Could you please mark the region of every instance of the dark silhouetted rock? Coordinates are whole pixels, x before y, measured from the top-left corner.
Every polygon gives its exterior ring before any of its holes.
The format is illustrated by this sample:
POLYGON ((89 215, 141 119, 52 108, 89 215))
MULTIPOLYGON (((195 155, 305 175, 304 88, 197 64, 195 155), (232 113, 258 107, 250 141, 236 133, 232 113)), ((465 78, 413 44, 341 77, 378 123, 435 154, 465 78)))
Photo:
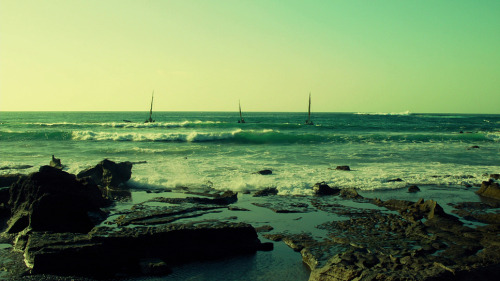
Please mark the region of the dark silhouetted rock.
POLYGON ((341 189, 336 188, 332 188, 329 186, 324 182, 319 182, 321 183, 316 183, 313 187, 314 194, 322 196, 323 195, 335 195, 339 194, 340 190, 341 189))
POLYGON ((127 161, 126 162, 116 163, 107 159, 105 159, 92 168, 87 169, 78 173, 77 178, 91 177, 94 182, 100 186, 104 187, 113 188, 118 188, 124 185, 131 177, 133 164, 127 161))
POLYGON ((350 171, 350 167, 348 166, 338 166, 337 165, 336 170, 349 171, 350 171))
POLYGON ((140 265, 141 273, 142 275, 151 276, 158 276, 167 275, 171 273, 172 271, 171 269, 163 260, 159 259, 144 259, 146 260, 141 260, 139 264, 140 265))
POLYGON ((198 204, 206 204, 223 205, 227 205, 235 203, 238 199, 238 193, 231 191, 225 191, 224 193, 210 196, 213 198, 197 197, 175 198, 166 198, 160 197, 149 200, 149 202, 161 202, 173 204, 193 203, 198 204))
POLYGON ((254 173, 254 174, 267 175, 271 175, 272 173, 272 171, 268 169, 264 169, 266 170, 262 170, 254 173))
POLYGON ((33 274, 49 274, 97 277, 112 277, 118 274, 140 274, 144 272, 151 274, 163 274, 168 273, 167 264, 217 259, 238 255, 251 254, 262 248, 267 248, 258 239, 256 231, 251 225, 243 223, 200 222, 196 224, 171 224, 152 228, 148 227, 123 228, 119 229, 104 227, 97 228, 88 234, 58 233, 49 233, 35 232, 31 234, 25 249, 25 259, 33 274))
POLYGON ((477 194, 482 196, 500 200, 500 185, 492 180, 491 179, 488 181, 483 181, 481 187, 476 193, 477 194))
POLYGON ((52 167, 59 169, 62 169, 63 167, 61 163, 61 160, 57 158, 56 159, 54 155, 52 155, 52 160, 51 160, 49 165, 52 167))
POLYGON ((270 187, 258 191, 254 193, 253 197, 260 197, 272 195, 277 195, 278 193, 278 191, 276 187, 270 187))
POLYGON ((8 174, 4 175, 0 175, 0 187, 9 187, 23 177, 25 177, 24 175, 20 174, 8 174))
POLYGON ((31 174, 22 181, 18 181, 10 187, 10 198, 8 203, 11 208, 11 217, 8 223, 7 231, 10 233, 16 233, 28 228, 34 231, 75 232, 88 232, 94 225, 89 217, 88 212, 93 211, 98 211, 100 207, 105 206, 107 202, 102 196, 101 193, 96 185, 84 184, 76 179, 74 175, 68 173, 53 167, 47 166, 42 166, 39 171, 31 174))
POLYGON ((257 232, 268 232, 273 230, 274 228, 272 226, 268 225, 263 225, 265 226, 262 226, 255 228, 257 232))
POLYGON ((397 179, 392 179, 386 181, 388 182, 400 182, 404 181, 400 178, 395 178, 397 179))
POLYGON ((490 178, 492 178, 498 180, 500 179, 500 174, 490 174, 490 178))
POLYGON ((13 166, 6 166, 0 167, 0 170, 18 170, 31 168, 34 166, 30 165, 17 165, 13 166))
POLYGON ((408 190, 409 193, 415 193, 420 191, 420 188, 418 186, 414 185, 413 185, 409 187, 408 190))

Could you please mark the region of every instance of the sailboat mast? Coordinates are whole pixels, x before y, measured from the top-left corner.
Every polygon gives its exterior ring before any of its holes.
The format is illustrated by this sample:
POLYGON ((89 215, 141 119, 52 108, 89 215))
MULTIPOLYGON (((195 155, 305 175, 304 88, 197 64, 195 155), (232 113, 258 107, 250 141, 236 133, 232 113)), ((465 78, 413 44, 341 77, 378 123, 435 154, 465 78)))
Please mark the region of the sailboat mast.
POLYGON ((242 118, 241 105, 240 100, 239 102, 239 108, 240 120, 244 119, 242 118))
POLYGON ((311 111, 311 92, 309 95, 309 99, 308 114, 308 120, 310 123, 311 117, 310 119, 311 111))
POLYGON ((152 118, 152 112, 153 102, 154 96, 154 92, 153 90, 151 103, 150 114, 150 121, 152 118))

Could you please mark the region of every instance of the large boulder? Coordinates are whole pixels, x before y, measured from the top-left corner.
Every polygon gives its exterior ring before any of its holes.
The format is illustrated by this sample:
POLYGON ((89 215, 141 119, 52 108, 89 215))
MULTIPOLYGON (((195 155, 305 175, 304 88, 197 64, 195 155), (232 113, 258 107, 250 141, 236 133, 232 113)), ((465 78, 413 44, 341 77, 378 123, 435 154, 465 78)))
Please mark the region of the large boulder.
POLYGON ((128 161, 124 162, 116 163, 107 159, 106 158, 94 167, 84 170, 77 174, 77 177, 80 178, 90 177, 95 183, 102 187, 115 188, 119 188, 123 186, 131 177, 132 172, 131 172, 133 164, 128 161))
POLYGON ((73 232, 87 232, 91 230, 94 225, 88 214, 90 211, 98 211, 100 207, 106 206, 107 202, 102 196, 100 191, 96 185, 81 182, 73 175, 56 168, 49 166, 42 166, 39 171, 31 174, 24 181, 18 181, 10 187, 10 198, 8 204, 11 209, 11 217, 8 222, 7 232, 12 233, 16 233, 22 231, 27 228, 34 231, 73 232))
POLYGON ((488 181, 483 181, 480 189, 476 191, 476 194, 486 197, 487 197, 500 200, 500 185, 496 182, 495 182, 491 179, 488 181))

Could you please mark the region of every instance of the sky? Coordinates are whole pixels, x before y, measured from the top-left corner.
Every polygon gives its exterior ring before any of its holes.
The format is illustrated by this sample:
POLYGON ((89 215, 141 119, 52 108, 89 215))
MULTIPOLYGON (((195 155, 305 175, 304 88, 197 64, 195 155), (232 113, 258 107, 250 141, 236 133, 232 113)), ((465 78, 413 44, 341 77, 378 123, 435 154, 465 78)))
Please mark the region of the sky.
POLYGON ((440 113, 500 113, 500 0, 393 0, 311 0, 105 0, 0 0, 0 111, 148 111, 152 92, 155 96, 154 111, 236 111, 240 100, 243 111, 306 111, 309 92, 312 96, 312 110, 318 112, 391 112, 440 113))

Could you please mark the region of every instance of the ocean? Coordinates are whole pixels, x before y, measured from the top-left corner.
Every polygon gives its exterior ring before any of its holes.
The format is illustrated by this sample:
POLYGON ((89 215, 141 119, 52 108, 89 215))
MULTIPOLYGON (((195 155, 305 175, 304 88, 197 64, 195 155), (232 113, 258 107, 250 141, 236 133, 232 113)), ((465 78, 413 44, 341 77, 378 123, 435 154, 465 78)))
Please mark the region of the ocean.
MULTIPOLYGON (((313 184, 320 182, 339 188, 356 188, 362 196, 385 200, 393 198, 416 201, 420 198, 437 200, 448 214, 453 210, 452 203, 481 200, 474 192, 479 184, 493 173, 500 173, 500 115, 459 114, 373 113, 314 113, 311 118, 315 125, 304 125, 307 113, 290 113, 248 112, 243 115, 247 123, 238 123, 238 112, 157 112, 153 114, 154 123, 143 123, 148 117, 148 112, 0 112, 0 174, 36 172, 40 166, 49 164, 52 155, 61 159, 65 171, 75 174, 107 158, 116 162, 127 161, 134 162, 131 179, 128 183, 132 189, 130 200, 112 207, 110 217, 103 224, 110 226, 122 209, 133 209, 135 204, 145 204, 153 208, 158 204, 147 200, 160 196, 170 197, 189 196, 182 193, 183 188, 229 190, 239 192, 236 206, 251 211, 236 212, 229 210, 206 214, 194 220, 212 219, 224 221, 240 221, 249 223, 256 227, 273 226, 273 233, 309 233, 319 241, 327 239, 329 234, 316 226, 326 222, 346 219, 335 214, 319 210, 296 213, 276 213, 266 208, 257 207, 254 203, 272 204, 287 201, 310 205, 313 184), (252 197, 253 192, 275 186, 283 197, 252 197), (417 194, 405 192, 408 185, 417 185, 423 190, 417 194), (271 170, 271 175, 260 175, 255 172, 266 169, 271 170), (351 171, 336 170, 336 166, 349 166, 351 171), (168 192, 171 188, 182 192, 168 192), (286 195, 307 195, 294 197, 286 195)), ((174 267, 171 275, 160 277, 143 277, 128 279, 138 281, 175 280, 308 280, 310 271, 302 261, 301 255, 281 242, 276 242, 272 251, 208 262, 197 262, 174 267)), ((335 197, 329 201, 345 208, 378 208, 373 205, 353 202, 335 197)), ((467 225, 474 227, 479 223, 461 219, 467 225)), ((270 242, 259 232, 259 239, 264 242, 270 242)), ((187 218, 177 221, 181 223, 188 222, 187 218)))
POLYGON ((315 183, 324 181, 331 186, 356 188, 360 190, 377 190, 401 188, 409 184, 458 186, 471 185, 487 178, 487 173, 500 172, 500 115, 464 114, 370 113, 312 113, 313 125, 304 125, 307 113, 246 112, 243 116, 247 122, 240 125, 238 112, 157 112, 153 114, 154 123, 143 123, 148 116, 148 112, 0 112, 0 174, 15 173, 29 173, 50 162, 52 154, 61 159, 68 172, 74 173, 96 164, 105 158, 115 161, 129 161, 139 163, 134 166, 130 184, 137 188, 211 187, 215 189, 241 192, 258 190, 269 187, 276 187, 281 195, 309 195, 315 183), (273 174, 267 178, 254 173, 264 169, 272 170, 273 174), (334 170, 338 166, 348 165, 353 173, 334 170), (404 181, 392 181, 399 178, 404 181))

